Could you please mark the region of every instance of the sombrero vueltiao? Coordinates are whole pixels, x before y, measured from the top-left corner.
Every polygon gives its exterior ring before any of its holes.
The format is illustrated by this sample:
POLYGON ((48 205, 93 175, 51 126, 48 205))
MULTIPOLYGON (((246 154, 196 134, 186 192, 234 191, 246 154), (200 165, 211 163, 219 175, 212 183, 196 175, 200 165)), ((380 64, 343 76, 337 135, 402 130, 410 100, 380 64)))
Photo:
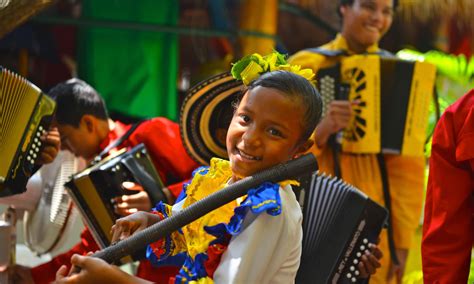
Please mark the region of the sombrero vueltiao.
POLYGON ((181 108, 180 119, 180 130, 184 145, 190 155, 199 163, 203 165, 208 165, 211 158, 216 157, 227 159, 227 153, 225 143, 225 139, 228 127, 232 118, 233 112, 233 103, 239 99, 243 90, 243 83, 233 78, 229 72, 227 72, 212 77, 199 83, 189 90, 181 108))

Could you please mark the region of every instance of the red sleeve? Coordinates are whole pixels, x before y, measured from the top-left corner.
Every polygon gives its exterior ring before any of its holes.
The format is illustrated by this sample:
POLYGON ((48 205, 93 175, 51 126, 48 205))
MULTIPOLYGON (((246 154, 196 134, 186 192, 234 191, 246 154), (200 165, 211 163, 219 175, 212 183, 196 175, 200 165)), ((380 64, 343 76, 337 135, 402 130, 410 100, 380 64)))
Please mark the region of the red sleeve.
POLYGON ((180 194, 183 189, 183 186, 186 181, 184 181, 182 182, 177 183, 170 185, 168 185, 168 188, 175 198, 177 198, 180 194))
POLYGON ((165 185, 190 179, 192 174, 193 170, 199 166, 188 154, 184 147, 181 137, 178 124, 175 123, 165 118, 154 118, 141 124, 134 133, 130 136, 129 141, 132 146, 136 145, 140 143, 144 143, 165 185))
POLYGON ((161 284, 176 283, 169 280, 179 274, 180 266, 166 266, 154 267, 149 260, 142 260, 138 266, 136 276, 143 279, 154 282, 155 283, 161 284))
POLYGON ((48 262, 38 266, 32 268, 31 271, 33 279, 36 284, 50 283, 55 280, 55 276, 58 269, 63 265, 67 265, 69 270, 70 264, 70 260, 73 254, 77 254, 84 255, 91 251, 95 251, 99 250, 99 248, 92 236, 89 230, 86 228, 81 234, 81 242, 77 244, 70 250, 62 254, 58 255, 48 262))
POLYGON ((422 246, 422 256, 424 283, 467 283, 471 256, 471 252, 474 241, 474 224, 473 220, 474 206, 473 194, 474 184, 473 178, 474 152, 474 111, 464 112, 460 109, 450 108, 438 123, 433 139, 432 152, 430 159, 430 172, 426 199, 422 246))

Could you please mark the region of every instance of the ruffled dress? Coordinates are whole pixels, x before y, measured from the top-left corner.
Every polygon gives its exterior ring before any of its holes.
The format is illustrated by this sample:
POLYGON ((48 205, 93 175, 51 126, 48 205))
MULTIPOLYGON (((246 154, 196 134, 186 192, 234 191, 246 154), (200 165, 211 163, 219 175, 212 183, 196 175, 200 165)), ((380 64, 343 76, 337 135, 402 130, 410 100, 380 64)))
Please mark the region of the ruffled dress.
MULTIPOLYGON (((226 250, 232 237, 238 235, 243 229, 243 221, 248 212, 258 215, 264 213, 275 217, 281 213, 282 207, 279 190, 281 186, 297 183, 293 181, 287 181, 280 183, 265 182, 256 188, 250 190, 246 196, 231 202, 207 214, 168 236, 150 245, 147 250, 147 257, 154 265, 169 257, 177 257, 184 258, 184 263, 179 273, 175 278, 175 283, 213 283, 213 275, 219 265, 221 257, 226 250)), ((228 161, 215 158, 211 160, 210 167, 202 167, 196 170, 191 183, 185 185, 186 198, 172 207, 163 203, 159 203, 152 212, 163 219, 168 217, 178 210, 183 209, 213 193, 224 188, 232 177, 232 172, 228 161)))

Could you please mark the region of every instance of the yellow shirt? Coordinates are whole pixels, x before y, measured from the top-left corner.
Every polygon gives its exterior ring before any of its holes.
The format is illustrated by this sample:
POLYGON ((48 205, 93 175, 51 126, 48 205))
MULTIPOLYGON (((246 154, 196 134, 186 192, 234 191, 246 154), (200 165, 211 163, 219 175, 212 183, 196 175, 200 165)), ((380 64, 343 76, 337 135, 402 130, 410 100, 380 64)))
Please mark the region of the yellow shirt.
MULTIPOLYGON (((423 195, 425 161, 423 157, 407 157, 385 154, 391 197, 393 234, 396 248, 408 249, 411 245, 412 237, 419 224, 423 195)), ((383 190, 377 157, 373 154, 360 155, 341 153, 340 163, 342 178, 349 183, 355 186, 368 195, 371 199, 380 204, 384 204, 383 190)), ((332 66, 342 59, 344 55, 329 57, 309 51, 303 50, 290 57, 289 63, 299 65, 303 68, 311 68, 316 74, 319 69, 332 66)), ((320 171, 333 174, 333 157, 330 147, 318 148, 315 144, 310 151, 316 155, 320 167, 320 171)), ((348 47, 347 43, 343 36, 339 34, 335 39, 321 47, 328 50, 343 50, 348 54, 354 54, 348 47)), ((386 241, 382 239, 380 246, 384 252, 383 262, 387 262, 390 258, 386 241)), ((376 44, 367 49, 368 53, 378 52, 379 48, 376 44)))

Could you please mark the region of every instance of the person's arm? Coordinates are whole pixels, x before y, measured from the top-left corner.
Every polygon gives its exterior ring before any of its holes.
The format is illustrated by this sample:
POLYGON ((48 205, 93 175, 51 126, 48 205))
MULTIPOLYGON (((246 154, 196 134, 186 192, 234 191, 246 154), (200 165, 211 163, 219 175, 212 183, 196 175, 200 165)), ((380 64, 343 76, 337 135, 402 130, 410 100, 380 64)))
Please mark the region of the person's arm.
MULTIPOLYGON (((319 156, 326 146, 331 135, 336 133, 347 127, 349 124, 352 112, 351 102, 343 100, 334 100, 328 104, 326 113, 317 126, 314 133, 313 138, 315 142, 310 150, 315 156, 319 156)), ((316 74, 320 68, 337 63, 333 60, 329 60, 323 55, 303 50, 295 54, 288 59, 288 62, 293 65, 299 65, 303 68, 311 68, 316 74)))
POLYGON ((162 220, 162 216, 153 213, 141 211, 129 215, 125 217, 117 219, 114 225, 112 226, 111 231, 112 236, 111 243, 114 243, 121 240, 125 239, 138 232, 143 230, 148 227, 162 220))
MULTIPOLYGON (((172 205, 175 200, 180 194, 183 182, 171 185, 168 183, 175 181, 189 179, 193 170, 198 166, 188 155, 181 141, 179 130, 179 126, 175 123, 164 118, 154 118, 141 124, 129 138, 130 145, 145 144, 148 152, 163 183, 167 186, 162 189, 166 199, 162 201, 172 205)), ((141 186, 135 184, 126 189, 138 191, 132 195, 126 195, 115 198, 116 204, 116 212, 123 216, 142 210, 147 212, 157 203, 161 200, 153 200, 141 186)))
MULTIPOLYGON (((151 212, 142 212, 144 211, 137 212, 116 220, 116 222, 111 229, 112 238, 111 243, 114 243, 125 239, 136 233, 141 231, 171 216, 174 207, 165 204, 160 202, 151 212)), ((173 232, 169 236, 150 244, 148 250, 153 254, 152 259, 156 260, 177 254, 185 248, 185 240, 179 232, 173 232)), ((181 206, 182 202, 175 205, 177 206, 181 206)))
POLYGON ((101 259, 88 256, 81 256, 76 254, 72 256, 71 261, 72 265, 82 268, 81 271, 77 274, 68 275, 68 269, 66 266, 62 266, 56 273, 56 279, 55 283, 59 284, 74 283, 82 283, 86 284, 91 283, 129 283, 142 284, 153 283, 126 273, 115 266, 107 263, 101 259))
POLYGON ((31 268, 31 275, 35 283, 49 283, 55 279, 55 274, 58 269, 63 265, 69 268, 70 266, 70 260, 72 255, 77 254, 84 255, 89 252, 99 250, 98 246, 94 240, 89 230, 86 228, 81 235, 81 242, 77 244, 70 250, 66 252, 55 257, 50 261, 41 265, 31 268))
POLYGON ((319 123, 316 128, 315 133, 315 143, 318 148, 322 148, 326 146, 327 143, 330 136, 340 131, 349 126, 350 121, 352 114, 352 103, 348 101, 342 100, 335 100, 330 102, 328 106, 328 110, 326 114, 319 123))
POLYGON ((144 143, 165 185, 172 183, 186 180, 191 178, 192 172, 199 166, 188 154, 184 147, 180 134, 178 124, 164 118, 155 118, 146 122, 139 127, 134 135, 130 138, 133 144, 144 143), (165 180, 170 177, 176 180, 165 180))
MULTIPOLYGON (((471 258, 471 252, 474 241, 474 224, 472 216, 474 209, 473 191, 474 185, 473 175, 474 171, 474 129, 474 113, 464 119, 471 122, 470 131, 461 137, 455 137, 453 122, 445 115, 440 121, 435 131, 430 162, 430 172, 426 199, 422 246, 422 258, 424 283, 467 283, 471 258)), ((468 130, 468 125, 463 125, 462 130, 468 130)))

